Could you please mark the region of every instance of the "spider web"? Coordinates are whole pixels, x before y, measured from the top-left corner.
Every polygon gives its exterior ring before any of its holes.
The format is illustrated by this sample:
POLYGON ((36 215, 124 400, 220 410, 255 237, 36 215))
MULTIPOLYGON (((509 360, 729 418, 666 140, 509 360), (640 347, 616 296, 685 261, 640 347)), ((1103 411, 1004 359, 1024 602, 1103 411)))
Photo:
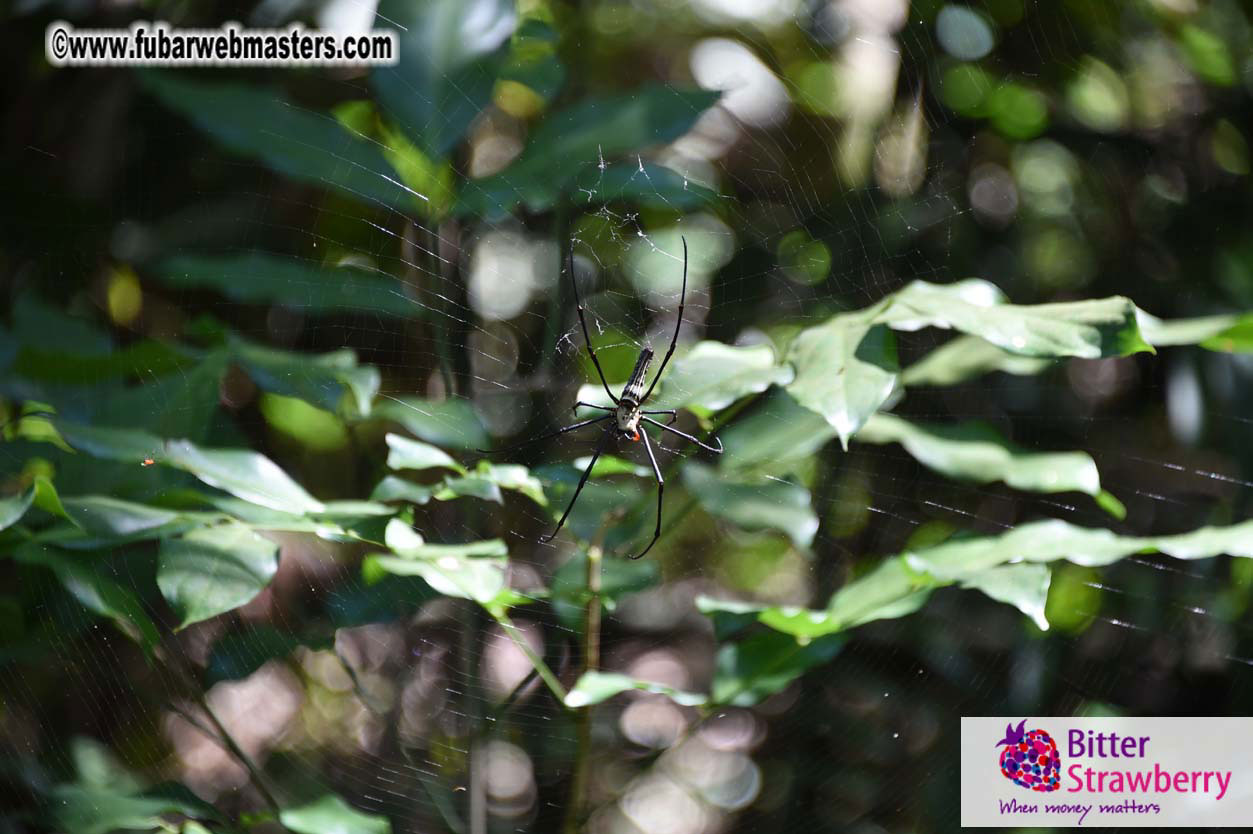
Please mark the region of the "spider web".
MULTIPOLYGON (((798 29, 813 63, 870 53, 898 67, 885 110, 874 122, 862 186, 838 182, 841 154, 859 139, 847 126, 798 106, 810 92, 786 74, 773 76, 788 96, 791 121, 755 126, 723 105, 680 140, 633 159, 632 187, 654 192, 648 210, 600 201, 611 159, 570 160, 599 170, 560 228, 532 216, 437 230, 402 211, 328 197, 222 155, 189 126, 172 121, 153 132, 217 175, 190 182, 177 206, 162 206, 148 181, 128 181, 117 196, 114 234, 185 239, 188 253, 211 241, 233 253, 283 252, 320 264, 325 254, 406 278, 412 320, 363 312, 325 316, 304 307, 309 288, 294 282, 282 305, 243 304, 209 293, 153 288, 153 298, 218 319, 254 341, 310 351, 346 347, 383 372, 382 398, 405 408, 409 397, 468 399, 496 446, 568 424, 581 385, 596 384, 573 307, 559 231, 569 237, 592 338, 615 393, 643 345, 662 354, 676 325, 682 234, 693 249, 677 359, 701 339, 781 348, 780 336, 875 301, 917 277, 943 283, 974 273, 1001 285, 1018 302, 1053 296, 1016 265, 1011 223, 975 197, 965 160, 977 129, 938 102, 937 79, 921 74, 936 53, 934 14, 855 3, 803 6, 779 22, 723 19, 712 1, 685 14, 686 37, 700 44, 727 28, 743 49, 770 56, 777 31, 798 29), (879 128, 914 116, 927 130, 926 161, 894 198, 872 152, 879 128), (831 267, 815 282, 779 260, 781 238, 797 230, 826 244, 831 267), (667 210, 671 192, 650 181, 656 162, 714 193, 703 209, 667 210), (198 206, 239 207, 224 230, 203 230, 198 206), (969 246, 971 233, 1007 229, 994 246, 969 246)), ((1059 567, 1054 582, 1065 587, 1050 633, 1036 631, 1019 612, 968 591, 939 591, 919 614, 858 628, 838 657, 754 708, 727 708, 706 719, 657 695, 600 706, 594 729, 591 830, 785 831, 842 826, 864 830, 940 830, 956 825, 952 755, 960 715, 1101 712, 1201 714, 1249 712, 1253 640, 1236 612, 1246 600, 1249 574, 1227 558, 1189 563, 1142 555, 1101 571, 1059 567)), ((209 702, 241 744, 284 784, 321 784, 390 819, 396 832, 453 830, 472 817, 469 758, 478 761, 492 830, 555 831, 562 817, 577 726, 553 707, 504 633, 475 607, 433 599, 414 616, 338 631, 332 648, 304 649, 209 691, 209 702)), ((894 554, 918 531, 948 527, 990 534, 1039 517, 1110 527, 1094 502, 957 482, 921 467, 896 446, 826 444, 813 455, 761 468, 757 500, 769 502, 773 483, 805 485, 819 526, 807 547, 774 530, 748 531, 704 513, 683 488, 682 462, 707 459, 671 435, 653 435, 668 488, 663 535, 643 567, 665 578, 605 613, 602 667, 689 691, 707 688, 718 646, 693 600, 704 592, 818 607, 871 556, 894 554)), ((996 375, 908 397, 912 417, 990 420, 1030 450, 1084 449, 1098 461, 1104 486, 1128 504, 1127 531, 1174 532, 1247 512, 1251 487, 1239 441, 1249 424, 1238 389, 1251 367, 1237 358, 1183 349, 1155 357, 1065 363, 1035 379, 996 375), (1200 446, 1188 434, 1189 410, 1204 409, 1211 436, 1200 446), (1197 386, 1218 379, 1203 404, 1197 386)), ((133 741, 126 762, 150 775, 175 777, 224 806, 255 803, 246 772, 196 724, 205 720, 170 673, 107 660, 133 651, 104 630, 51 644, 77 736, 133 741)), ((533 466, 555 489, 548 509, 513 494, 501 506, 468 498, 419 508, 419 528, 429 542, 507 541, 515 588, 548 586, 583 537, 626 515, 651 528, 655 488, 640 449, 611 449, 639 470, 591 480, 563 535, 541 546, 600 433, 592 427, 495 458, 533 466)), ((235 616, 191 628, 166 647, 196 666, 265 656, 269 630, 296 634, 321 603, 368 594, 346 547, 291 535, 274 586, 235 616)), ((1065 76, 1080 69, 1087 46, 1069 17, 1029 2, 1014 35, 1022 63, 1065 76)), ((514 621, 561 675, 579 662, 580 633, 551 606, 520 608, 514 621)), ((262 437, 261 449, 291 470, 300 468, 300 450, 267 431, 245 382, 228 375, 221 401, 232 405, 225 437, 262 437)), ((19 665, 0 670, 14 723, 31 725, 35 743, 65 706, 51 707, 19 665)), ((1139 287, 1116 274, 1089 278, 1082 295, 1126 293, 1151 312, 1176 314, 1179 284, 1139 287)), ((181 370, 134 390, 155 414, 187 415, 179 392, 197 384, 181 370)), ((946 336, 929 330, 903 339, 903 365, 945 342, 946 336)), ((361 78, 326 80, 339 100, 364 96, 361 78)), ((310 467, 312 490, 362 476, 310 467)), ((609 563, 631 554, 648 533, 606 544, 609 563)), ((1092 188, 1117 187, 1091 148, 1092 188)), ((73 769, 65 751, 44 750, 50 769, 73 769)), ((685 413, 678 426, 704 437, 709 427, 685 413)))

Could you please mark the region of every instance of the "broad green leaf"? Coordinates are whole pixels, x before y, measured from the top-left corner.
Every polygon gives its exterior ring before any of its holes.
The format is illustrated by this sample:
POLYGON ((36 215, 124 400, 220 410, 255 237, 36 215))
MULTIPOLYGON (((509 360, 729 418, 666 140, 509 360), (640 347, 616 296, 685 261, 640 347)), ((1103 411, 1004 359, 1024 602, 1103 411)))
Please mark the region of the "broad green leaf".
POLYGON ((421 470, 433 468, 445 468, 452 469, 464 475, 468 471, 444 451, 432 445, 395 434, 386 434, 386 440, 389 450, 387 464, 389 468, 397 470, 421 470))
POLYGON ((962 587, 979 590, 994 600, 1012 605, 1031 618, 1038 628, 1048 631, 1049 625, 1045 612, 1052 573, 1046 565, 1020 563, 999 566, 983 571, 963 580, 962 587))
POLYGON ((768 345, 737 347, 711 341, 699 342, 680 359, 675 360, 667 371, 658 393, 647 406, 656 409, 670 409, 695 406, 711 411, 721 410, 745 395, 762 392, 771 385, 785 385, 792 381, 793 373, 790 366, 777 364, 773 349, 768 345))
POLYGON ((61 345, 51 348, 44 344, 29 344, 21 346, 13 366, 13 372, 19 376, 43 382, 78 385, 95 384, 112 379, 142 378, 146 380, 189 368, 194 364, 194 360, 187 350, 161 342, 147 340, 117 348, 106 354, 71 352, 61 345))
POLYGON ((720 200, 716 192, 691 182, 685 177, 670 168, 636 159, 602 166, 598 164, 585 166, 575 180, 570 193, 571 201, 577 206, 617 203, 648 207, 669 211, 697 209, 716 206, 720 200))
POLYGON ((179 616, 181 628, 231 610, 249 602, 267 586, 278 569, 278 545, 240 524, 226 524, 196 530, 181 537, 162 541, 159 552, 157 583, 163 595, 179 616))
POLYGON ((1086 452, 1029 452, 1009 444, 987 425, 973 423, 934 425, 914 423, 892 414, 880 412, 871 417, 856 436, 857 441, 878 444, 899 443, 922 464, 949 477, 981 483, 1001 481, 1017 489, 1047 493, 1077 491, 1096 496, 1101 490, 1099 474, 1095 463, 1086 452))
POLYGON ((1248 353, 1253 352, 1253 316, 1246 315, 1226 329, 1201 343, 1204 348, 1214 351, 1230 353, 1248 353))
POLYGON ((70 519, 88 533, 99 536, 116 537, 128 537, 158 528, 164 528, 180 520, 180 513, 165 509, 104 496, 85 496, 62 499, 62 505, 70 519))
POLYGON ((493 464, 487 461, 479 461, 473 474, 490 482, 501 488, 521 493, 542 507, 548 504, 541 482, 524 466, 513 464, 493 464))
POLYGON ((433 495, 436 500, 445 501, 466 497, 472 497, 503 504, 503 496, 498 485, 494 482, 478 475, 469 475, 464 477, 447 478, 438 486, 433 495))
POLYGON ((277 89, 242 83, 192 81, 182 75, 160 71, 141 71, 139 75, 145 87, 171 109, 178 112, 230 150, 261 161, 279 173, 321 187, 332 187, 352 198, 376 203, 388 208, 399 208, 417 198, 401 185, 377 145, 350 132, 329 115, 310 110, 291 101, 277 89))
POLYGON ((1104 566, 1135 554, 1157 551, 1179 559, 1206 559, 1223 553, 1253 559, 1253 520, 1226 527, 1205 527, 1180 535, 1143 537, 1121 536, 1104 529, 1079 527, 1056 519, 1025 524, 996 536, 963 538, 906 551, 881 561, 874 569, 844 586, 833 596, 825 610, 761 606, 702 599, 701 610, 707 612, 725 610, 740 614, 755 609, 759 621, 777 630, 800 637, 811 638, 842 631, 873 620, 905 616, 919 609, 933 589, 949 585, 978 589, 998 600, 1016 605, 1044 628, 1042 604, 1048 588, 1041 572, 1025 569, 1062 559, 1081 566, 1104 566))
POLYGON ((766 393, 761 403, 719 433, 726 451, 719 460, 720 468, 725 471, 771 466, 809 458, 836 435, 835 429, 818 413, 802 406, 785 390, 778 389, 766 393))
POLYGON ((0 500, 0 530, 6 529, 19 521, 30 507, 34 501, 36 494, 36 487, 33 485, 19 493, 0 500))
POLYGON ((268 458, 250 450, 201 448, 186 440, 165 440, 148 432, 84 425, 58 420, 54 423, 64 439, 74 448, 98 458, 139 464, 145 460, 187 471, 205 483, 260 506, 293 514, 317 513, 325 508, 268 458))
POLYGON ((318 355, 312 355, 276 349, 247 342, 241 339, 232 339, 231 355, 261 389, 274 393, 299 398, 329 411, 367 417, 380 386, 380 373, 374 366, 358 366, 355 352, 346 349, 318 355), (352 406, 345 409, 344 398, 349 397, 352 406))
POLYGON ((18 561, 42 566, 52 570, 69 593, 90 611, 113 620, 123 633, 141 645, 148 654, 159 641, 159 632, 133 591, 104 574, 101 570, 104 564, 100 553, 72 553, 44 544, 29 542, 16 548, 13 552, 18 561))
POLYGON ((1200 344, 1212 339, 1238 323, 1242 318, 1236 315, 1217 315, 1184 319, 1163 320, 1137 308, 1137 321, 1145 340, 1156 347, 1178 345, 1200 344))
POLYGON ((501 540, 490 540, 454 545, 427 544, 404 522, 393 519, 386 528, 386 544, 397 556, 375 555, 367 557, 362 570, 368 576, 389 573, 401 576, 419 576, 438 592, 445 595, 470 599, 485 605, 491 604, 505 587, 506 547, 501 540))
POLYGON ((65 834, 106 834, 121 830, 168 830, 167 816, 173 814, 212 819, 217 819, 218 815, 213 809, 191 796, 129 795, 118 790, 74 784, 64 784, 56 787, 50 792, 48 810, 54 829, 65 834))
POLYGON ((278 819, 284 827, 297 834, 391 834, 391 824, 385 817, 358 811, 334 794, 326 794, 313 801, 296 807, 282 810, 278 819))
POLYGON ((254 451, 235 449, 203 449, 185 440, 170 440, 165 443, 163 455, 157 458, 157 463, 166 463, 189 472, 205 483, 261 506, 295 514, 316 513, 324 510, 324 505, 311 496, 270 459, 254 451))
POLYGON ((679 90, 669 85, 648 85, 617 96, 584 98, 567 109, 546 115, 532 130, 527 145, 517 159, 500 172, 467 185, 461 196, 460 211, 493 216, 506 214, 521 201, 533 213, 547 210, 568 190, 584 166, 595 166, 607 159, 674 140, 687 132, 701 115, 718 100, 720 93, 700 90, 679 90))
POLYGON ((894 337, 887 326, 873 324, 874 313, 883 308, 881 304, 864 311, 837 315, 823 324, 801 331, 792 343, 787 358, 795 371, 795 378, 785 389, 800 404, 823 416, 834 429, 844 447, 870 416, 881 407, 895 389, 899 370, 894 337))
POLYGON ((706 511, 748 530, 774 529, 786 533, 797 547, 809 547, 818 528, 818 519, 811 506, 809 492, 801 486, 782 481, 772 480, 759 483, 739 482, 720 477, 712 467, 690 462, 683 466, 682 475, 684 484, 706 511))
POLYGON ((163 448, 165 441, 156 435, 144 431, 80 424, 58 419, 52 422, 67 444, 76 450, 101 459, 138 464, 149 458, 155 459, 163 448))
POLYGON ((508 40, 516 25, 515 4, 506 0, 429 0, 423 3, 383 0, 377 10, 380 20, 391 22, 398 31, 399 62, 394 65, 373 68, 369 79, 383 111, 424 151, 436 160, 443 160, 454 149, 475 117, 490 102, 492 91, 508 55, 508 40))
POLYGON ((395 421, 421 440, 438 446, 462 449, 483 448, 489 445, 491 439, 469 400, 455 398, 439 401, 407 397, 392 397, 388 396, 375 406, 371 415, 376 418, 395 421))
MULTIPOLYGON (((652 472, 650 465, 637 463, 610 454, 602 454, 597 459, 591 474, 592 478, 602 478, 617 475, 631 475, 642 478, 651 476, 652 472)), ((570 466, 574 468, 581 475, 591 461, 591 455, 577 458, 570 462, 570 466)))
POLYGON ((114 791, 127 795, 137 793, 143 789, 144 784, 141 777, 127 768, 111 748, 102 742, 88 736, 75 736, 70 739, 69 747, 78 785, 85 788, 114 791))
POLYGON ((374 488, 370 500, 379 501, 405 501, 420 505, 426 505, 430 500, 437 486, 430 486, 417 484, 396 476, 388 475, 374 488))
POLYGON ((962 335, 952 339, 903 370, 900 381, 906 386, 949 386, 996 371, 1023 376, 1035 375, 1055 366, 1057 360, 1049 358, 1026 357, 1011 353, 979 337, 962 335))
POLYGON ((724 644, 718 651, 711 697, 713 703, 740 706, 751 706, 780 691, 810 668, 827 662, 833 658, 843 646, 844 638, 838 634, 802 643, 787 635, 772 630, 754 634, 741 641, 724 644))
POLYGON ((1009 352, 1023 356, 1096 358, 1127 355, 1142 351, 1153 352, 1152 346, 1144 340, 1138 327, 1136 307, 1129 299, 1117 296, 1100 299, 1032 305, 1003 304, 1001 292, 993 285, 976 278, 947 285, 940 285, 918 280, 889 297, 887 305, 874 319, 898 330, 917 330, 928 326, 954 330, 979 337, 1009 352))
POLYGON ((700 694, 680 691, 666 685, 633 679, 625 675, 609 672, 589 671, 584 673, 566 695, 565 700, 566 707, 579 708, 600 703, 624 692, 637 691, 664 695, 681 706, 701 706, 707 702, 707 697, 700 694))
POLYGON ((407 294, 405 285, 390 275, 353 266, 328 266, 312 261, 255 251, 231 255, 176 255, 157 264, 151 272, 162 284, 177 290, 211 289, 235 301, 256 304, 280 304, 305 314, 315 315, 358 311, 410 318, 422 317, 424 309, 407 294))

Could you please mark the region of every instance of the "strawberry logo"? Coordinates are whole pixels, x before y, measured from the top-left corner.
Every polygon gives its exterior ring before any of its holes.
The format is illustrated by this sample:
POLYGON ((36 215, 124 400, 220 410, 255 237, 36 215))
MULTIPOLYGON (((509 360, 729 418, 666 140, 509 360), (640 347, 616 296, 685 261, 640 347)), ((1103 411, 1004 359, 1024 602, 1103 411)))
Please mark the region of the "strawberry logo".
POLYGON ((1060 760, 1057 745, 1049 734, 1040 728, 1024 732, 1026 722, 1025 718, 1015 729, 1012 724, 1007 724, 1005 738, 995 746, 1005 745, 1005 749, 1001 751, 999 762, 1002 774, 1014 783, 1032 791, 1049 792, 1059 790, 1060 760))

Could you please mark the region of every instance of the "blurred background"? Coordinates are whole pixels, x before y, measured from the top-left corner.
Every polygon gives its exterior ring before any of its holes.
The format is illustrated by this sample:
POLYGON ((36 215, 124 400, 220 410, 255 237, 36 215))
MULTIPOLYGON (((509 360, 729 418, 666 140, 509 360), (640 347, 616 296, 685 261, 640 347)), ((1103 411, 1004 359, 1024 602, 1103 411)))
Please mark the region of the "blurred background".
MULTIPOLYGON (((660 353, 676 325, 682 235, 691 250, 679 355, 704 338, 782 356, 799 329, 872 303, 918 278, 943 284, 977 275, 1022 304, 1122 295, 1168 320, 1253 309, 1248 130, 1253 79, 1253 10, 1235 1, 600 0, 596 2, 277 0, 247 3, 10 0, 1 32, 4 214, 0 230, 0 393, 8 419, 32 399, 76 420, 264 452, 322 501, 365 500, 381 476, 386 426, 398 424, 471 465, 478 452, 566 425, 582 384, 594 383, 562 261, 571 247, 594 341, 610 382, 622 382, 645 342, 660 353), (397 68, 51 68, 44 57, 44 28, 58 18, 80 27, 124 27, 141 18, 183 27, 307 25, 342 31, 397 27, 403 56, 397 68), (270 350, 313 356, 342 350, 340 369, 376 368, 382 426, 345 420, 289 379, 270 350), (210 347, 230 343, 237 358, 209 367, 210 347)), ((150 807, 109 818, 106 797, 163 794, 222 815, 168 830, 270 830, 264 784, 281 800, 332 791, 357 810, 350 831, 899 832, 957 829, 956 741, 959 715, 1248 715, 1253 709, 1250 561, 1136 556, 1110 568, 1055 567, 1048 596, 1048 629, 974 591, 940 590, 918 614, 867 625, 760 702, 705 713, 660 695, 634 692, 601 704, 588 727, 554 705, 524 654, 493 618, 412 578, 370 585, 360 571, 363 546, 295 531, 266 534, 282 549, 273 581, 243 605, 180 630, 153 583, 157 555, 150 542, 109 546, 109 586, 130 590, 162 629, 154 655, 94 618, 66 572, 0 557, 0 832, 155 830, 150 807), (583 815, 572 822, 568 808, 581 732, 592 739, 583 815), (57 799, 92 800, 60 816, 57 799), (217 722, 242 750, 222 745, 217 722)), ((642 457, 591 483, 561 539, 540 545, 598 435, 570 434, 497 457, 536 472, 552 505, 497 490, 491 500, 415 501, 416 524, 429 542, 505 541, 513 589, 551 588, 552 598, 513 612, 520 633, 568 685, 579 666, 584 540, 607 548, 602 667, 685 691, 708 692, 720 645, 698 595, 820 607, 845 581, 909 544, 1053 517, 1145 536, 1236 522, 1249 516, 1253 364, 1246 355, 1179 347, 1122 358, 1078 359, 910 389, 907 413, 927 420, 982 420, 1026 450, 1084 450, 1127 515, 1115 521, 1084 494, 1041 494, 941 477, 895 445, 841 444, 807 433, 780 389, 683 413, 680 428, 719 431, 732 466, 754 475, 735 509, 709 510, 688 468, 669 482, 665 536, 642 563, 622 560, 652 521, 653 482, 642 457)), ((61 492, 174 502, 187 483, 135 463, 102 470, 59 459, 46 443, 0 445, 0 485, 8 496, 48 470, 61 492)), ((929 329, 900 338, 902 366, 943 344, 948 335, 929 329)), ((663 469, 693 451, 665 437, 663 469)))

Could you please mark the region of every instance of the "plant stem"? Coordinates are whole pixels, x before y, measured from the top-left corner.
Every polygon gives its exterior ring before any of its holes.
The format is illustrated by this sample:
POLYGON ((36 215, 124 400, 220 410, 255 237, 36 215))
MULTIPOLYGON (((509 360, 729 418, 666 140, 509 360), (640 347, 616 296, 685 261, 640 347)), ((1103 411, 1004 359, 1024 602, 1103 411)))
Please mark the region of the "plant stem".
POLYGON ((255 788, 273 812, 275 823, 280 825, 281 807, 266 785, 260 769, 234 739, 219 719, 208 703, 206 695, 192 675, 178 662, 172 660, 162 647, 157 647, 152 654, 161 664, 177 678, 185 692, 189 694, 208 718, 213 728, 213 733, 207 733, 207 728, 197 721, 192 721, 184 711, 176 708, 174 709, 194 726, 212 737, 240 762, 247 772, 255 788))
POLYGON ((567 692, 558 679, 539 654, 537 654, 507 614, 493 612, 493 616, 516 646, 527 658, 537 673, 553 694, 563 706, 567 692))
MULTIPOLYGON (((577 709, 576 726, 577 746, 569 799, 563 827, 564 834, 577 834, 582 817, 591 757, 592 706, 588 705, 577 709)), ((587 550, 586 597, 584 641, 584 663, 583 674, 598 670, 600 663, 602 560, 603 552, 599 545, 590 545, 587 550)))

